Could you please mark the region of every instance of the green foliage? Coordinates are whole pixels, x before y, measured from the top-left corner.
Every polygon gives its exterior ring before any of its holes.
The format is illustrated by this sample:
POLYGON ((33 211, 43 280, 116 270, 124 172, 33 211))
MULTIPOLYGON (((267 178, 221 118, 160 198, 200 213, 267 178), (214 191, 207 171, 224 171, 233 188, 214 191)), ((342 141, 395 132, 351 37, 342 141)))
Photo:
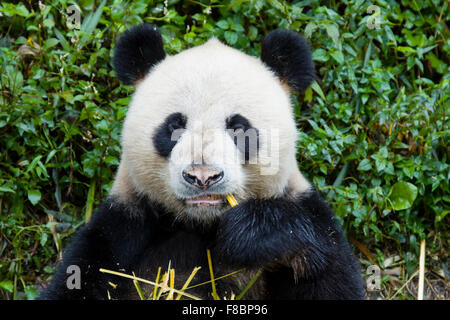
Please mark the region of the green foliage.
POLYGON ((409 273, 417 270, 418 240, 427 238, 428 250, 444 259, 448 249, 449 177, 449 60, 448 2, 436 0, 327 1, 229 0, 167 1, 81 0, 74 6, 80 10, 80 29, 72 28, 73 0, 21 1, 3 1, 0 6, 0 291, 4 297, 18 298, 21 291, 30 299, 36 297, 35 283, 47 279, 68 236, 87 219, 109 191, 120 156, 119 134, 133 88, 119 85, 111 66, 112 49, 118 35, 128 27, 146 21, 160 26, 167 52, 173 54, 215 37, 249 54, 258 56, 263 35, 276 28, 287 28, 303 32, 311 43, 319 80, 302 95, 294 95, 292 99, 299 126, 298 160, 300 168, 330 202, 349 235, 368 246, 382 266, 384 252, 395 252, 401 255, 409 273), (372 3, 380 9, 370 14, 366 11, 372 3))
POLYGON ((397 210, 402 210, 406 209, 411 208, 413 203, 417 196, 418 192, 417 187, 410 183, 406 182, 397 182, 391 189, 390 194, 389 192, 388 198, 390 201, 392 209, 397 210))

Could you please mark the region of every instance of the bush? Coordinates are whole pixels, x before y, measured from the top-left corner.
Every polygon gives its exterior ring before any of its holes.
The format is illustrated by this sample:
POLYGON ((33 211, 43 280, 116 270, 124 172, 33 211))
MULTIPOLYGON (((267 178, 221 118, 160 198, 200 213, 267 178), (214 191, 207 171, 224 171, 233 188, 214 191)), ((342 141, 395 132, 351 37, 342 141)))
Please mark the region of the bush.
MULTIPOLYGON (((109 1, 80 0, 75 6, 73 1, 1 2, 0 7, 0 211, 0 291, 4 298, 37 297, 36 285, 48 279, 68 236, 87 220, 109 191, 120 156, 119 135, 133 88, 120 85, 111 67, 112 48, 118 35, 128 27, 146 21, 160 26, 167 52, 173 54, 215 37, 242 51, 258 57, 262 38, 268 32, 279 27, 296 30, 306 35, 314 50, 313 54, 319 79, 305 94, 292 96, 300 132, 298 151, 299 167, 331 203, 348 235, 363 253, 362 262, 368 259, 384 268, 384 259, 394 254, 400 255, 401 280, 406 280, 418 268, 419 240, 427 239, 427 267, 446 277, 449 234, 449 121, 449 58, 448 2, 435 0, 417 1, 327 1, 307 0, 296 2, 250 0, 134 1, 115 0, 109 1), (80 12, 81 24, 77 26, 76 13, 80 12)), ((397 298, 411 298, 410 293, 401 291, 397 298)), ((385 275, 382 285, 389 297, 388 283, 385 275)))

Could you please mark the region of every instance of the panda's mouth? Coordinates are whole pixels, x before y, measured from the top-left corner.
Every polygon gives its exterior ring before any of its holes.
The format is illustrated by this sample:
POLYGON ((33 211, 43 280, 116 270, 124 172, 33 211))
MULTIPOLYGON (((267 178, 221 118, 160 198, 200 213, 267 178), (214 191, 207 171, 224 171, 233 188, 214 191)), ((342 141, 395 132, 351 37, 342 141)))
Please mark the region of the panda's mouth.
POLYGON ((208 206, 212 206, 221 204, 225 201, 224 200, 222 195, 212 194, 206 194, 208 195, 203 195, 188 199, 186 201, 187 204, 194 205, 201 207, 208 206))

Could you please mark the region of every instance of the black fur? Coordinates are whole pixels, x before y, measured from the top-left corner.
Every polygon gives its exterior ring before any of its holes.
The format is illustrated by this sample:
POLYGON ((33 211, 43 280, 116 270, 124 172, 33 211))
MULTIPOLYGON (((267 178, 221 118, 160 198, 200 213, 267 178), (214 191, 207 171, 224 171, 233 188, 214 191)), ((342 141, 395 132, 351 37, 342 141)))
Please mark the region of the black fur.
POLYGON ((308 88, 311 83, 315 78, 315 70, 310 47, 304 38, 300 35, 292 31, 279 29, 271 32, 264 38, 262 45, 261 59, 271 70, 275 72, 280 79, 288 84, 293 89, 302 92, 308 88))
MULTIPOLYGON (((185 273, 189 274, 195 266, 203 266, 193 284, 209 280, 206 249, 210 248, 216 274, 224 274, 244 267, 249 269, 262 268, 263 274, 258 281, 264 281, 265 290, 258 292, 257 298, 286 299, 363 299, 363 285, 358 265, 339 227, 334 220, 333 214, 316 191, 312 191, 298 199, 249 200, 229 209, 215 225, 205 228, 198 226, 187 226, 173 220, 174 215, 145 198, 133 200, 133 206, 120 204, 117 200, 110 199, 99 209, 90 222, 79 231, 66 251, 50 285, 40 296, 45 299, 107 299, 107 290, 113 298, 131 298, 136 291, 131 280, 98 272, 99 267, 131 273, 153 280, 158 266, 165 268, 170 260, 178 275, 185 273), (78 265, 82 272, 82 286, 80 290, 75 289, 69 290, 66 286, 66 269, 71 264, 78 265), (118 285, 115 290, 109 285, 108 281, 118 285)), ((237 290, 229 280, 217 280, 218 296, 230 295, 230 290, 237 290)), ((210 299, 211 288, 207 285, 188 292, 210 299)))
POLYGON ((341 229, 334 218, 334 214, 316 190, 312 190, 298 199, 288 200, 283 198, 267 200, 251 200, 232 208, 224 215, 219 227, 216 250, 221 256, 227 258, 227 262, 237 267, 247 266, 275 265, 267 275, 269 298, 274 299, 363 299, 364 295, 360 268, 345 238, 341 229))
MULTIPOLYGON (((158 224, 157 218, 151 211, 150 207, 142 208, 148 214, 138 214, 134 215, 113 199, 108 199, 93 216, 91 221, 77 232, 64 254, 63 260, 59 263, 53 279, 47 290, 42 293, 41 298, 48 299, 106 299, 105 293, 112 288, 108 284, 108 280, 116 283, 120 278, 108 276, 99 272, 99 268, 116 270, 124 268, 126 272, 130 271, 129 267, 135 265, 139 262, 139 256, 148 244, 150 240, 149 235, 157 232, 158 224), (67 276, 66 271, 69 265, 78 265, 81 270, 82 290, 75 289, 69 290, 66 285, 67 276)), ((123 285, 118 288, 126 284, 126 281, 122 281, 123 285)))
POLYGON ((243 154, 246 162, 247 162, 257 154, 259 147, 259 134, 258 130, 251 125, 248 119, 238 113, 226 119, 226 128, 230 134, 233 139, 234 143, 243 154), (251 138, 257 141, 250 142, 251 138))
POLYGON ((157 128, 153 136, 153 143, 159 155, 165 158, 169 156, 173 148, 177 144, 176 135, 173 136, 174 131, 178 129, 186 129, 187 117, 181 113, 173 113, 167 117, 163 123, 157 128))
POLYGON ((147 74, 153 66, 164 59, 166 55, 163 48, 163 44, 160 32, 156 26, 146 23, 128 29, 119 39, 114 50, 113 66, 118 78, 125 84, 129 84, 133 85, 147 74))

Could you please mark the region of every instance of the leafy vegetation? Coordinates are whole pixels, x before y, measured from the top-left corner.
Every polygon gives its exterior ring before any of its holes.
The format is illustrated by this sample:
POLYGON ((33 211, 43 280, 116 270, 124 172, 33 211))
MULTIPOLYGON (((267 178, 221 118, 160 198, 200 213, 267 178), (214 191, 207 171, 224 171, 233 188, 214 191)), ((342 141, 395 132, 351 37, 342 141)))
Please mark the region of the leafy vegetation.
POLYGON ((249 54, 258 56, 263 35, 277 27, 301 31, 311 43, 319 80, 303 95, 292 95, 300 131, 298 155, 300 168, 331 203, 348 235, 361 251, 361 260, 365 267, 375 262, 384 272, 389 267, 401 268, 398 274, 382 273, 382 298, 416 298, 400 284, 411 279, 418 267, 419 241, 426 239, 428 275, 448 282, 449 215, 450 210, 449 181, 449 55, 448 2, 437 0, 322 1, 314 0, 295 1, 227 0, 166 1, 84 0, 9 1, 0 3, 0 295, 6 298, 36 298, 38 286, 49 278, 69 236, 88 219, 109 191, 120 156, 119 134, 133 88, 120 85, 111 67, 112 48, 118 35, 128 27, 144 21, 160 25, 168 54, 173 54, 202 43, 213 36, 249 54))

